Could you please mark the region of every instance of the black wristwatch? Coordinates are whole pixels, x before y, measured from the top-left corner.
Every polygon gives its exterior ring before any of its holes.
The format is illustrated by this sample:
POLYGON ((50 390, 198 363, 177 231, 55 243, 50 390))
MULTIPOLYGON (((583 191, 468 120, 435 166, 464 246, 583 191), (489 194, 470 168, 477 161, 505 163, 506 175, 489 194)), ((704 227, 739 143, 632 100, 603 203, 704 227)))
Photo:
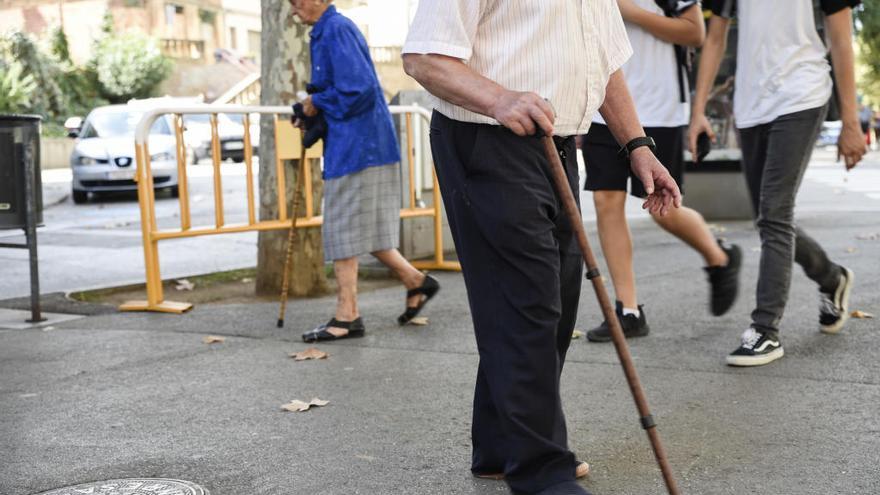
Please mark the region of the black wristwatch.
POLYGON ((631 140, 619 149, 618 155, 623 158, 629 159, 632 152, 639 147, 648 147, 653 153, 656 149, 655 141, 650 136, 641 136, 643 137, 638 137, 631 140))

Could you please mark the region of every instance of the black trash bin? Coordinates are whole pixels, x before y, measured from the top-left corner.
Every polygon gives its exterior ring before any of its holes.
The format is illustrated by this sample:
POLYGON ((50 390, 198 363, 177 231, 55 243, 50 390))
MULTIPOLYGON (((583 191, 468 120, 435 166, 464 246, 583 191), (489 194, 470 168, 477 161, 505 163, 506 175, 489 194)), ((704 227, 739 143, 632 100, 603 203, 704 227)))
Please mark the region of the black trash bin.
POLYGON ((26 179, 32 185, 34 213, 37 225, 42 224, 42 192, 40 168, 40 129, 41 117, 30 115, 14 115, 0 114, 0 229, 24 229, 27 225, 27 214, 26 179))
POLYGON ((42 190, 40 168, 40 131, 41 117, 30 115, 16 115, 0 114, 0 229, 24 229, 27 244, 17 244, 0 242, 0 247, 29 249, 31 297, 31 322, 44 321, 40 309, 36 227, 42 223, 42 190))

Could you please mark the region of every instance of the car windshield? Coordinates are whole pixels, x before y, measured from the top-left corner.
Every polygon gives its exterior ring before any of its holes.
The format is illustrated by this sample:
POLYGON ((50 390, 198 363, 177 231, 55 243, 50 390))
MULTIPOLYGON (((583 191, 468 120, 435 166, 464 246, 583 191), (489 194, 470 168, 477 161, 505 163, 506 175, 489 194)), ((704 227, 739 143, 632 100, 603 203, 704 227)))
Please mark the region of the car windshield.
MULTIPOLYGON (((83 134, 83 138, 91 138, 98 137, 103 138, 126 137, 133 136, 138 123, 141 119, 143 112, 137 111, 121 111, 117 112, 98 112, 94 113, 89 117, 87 127, 83 134)), ((150 132, 151 135, 158 134, 172 134, 165 118, 159 118, 153 125, 150 132)))

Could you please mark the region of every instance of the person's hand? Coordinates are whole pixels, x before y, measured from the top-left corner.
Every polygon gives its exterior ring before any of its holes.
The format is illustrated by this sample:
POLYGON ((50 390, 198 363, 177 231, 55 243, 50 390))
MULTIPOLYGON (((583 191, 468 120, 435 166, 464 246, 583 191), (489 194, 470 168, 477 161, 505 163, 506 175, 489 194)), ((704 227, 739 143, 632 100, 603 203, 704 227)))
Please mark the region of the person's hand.
POLYGON ((630 166, 635 176, 641 181, 648 196, 643 204, 643 208, 648 210, 652 214, 666 215, 671 207, 677 208, 681 206, 681 193, 676 183, 667 170, 658 160, 650 149, 646 147, 641 147, 634 150, 630 156, 630 166))
POLYGON ((716 135, 712 129, 711 125, 704 113, 692 115, 688 130, 688 148, 694 161, 696 162, 697 152, 697 140, 700 134, 707 133, 713 143, 716 142, 716 135))
POLYGON ((490 116, 519 136, 530 136, 536 133, 537 128, 541 129, 546 136, 553 136, 553 125, 555 118, 554 112, 550 104, 535 93, 510 91, 505 91, 491 107, 489 111, 490 116))
POLYGON ((843 156, 847 171, 853 168, 862 160, 864 154, 867 152, 867 148, 864 135, 861 130, 860 123, 848 125, 844 124, 838 139, 838 152, 837 161, 843 156))
POLYGON ((312 117, 317 116, 318 112, 317 108, 313 105, 312 98, 308 97, 302 102, 303 106, 303 110, 304 114, 308 117, 312 117))
POLYGON ((305 123, 302 119, 296 118, 295 118, 293 122, 293 126, 296 128, 303 129, 305 128, 305 123))
POLYGON ((618 6, 622 16, 625 21, 631 21, 640 8, 631 0, 617 0, 618 6))

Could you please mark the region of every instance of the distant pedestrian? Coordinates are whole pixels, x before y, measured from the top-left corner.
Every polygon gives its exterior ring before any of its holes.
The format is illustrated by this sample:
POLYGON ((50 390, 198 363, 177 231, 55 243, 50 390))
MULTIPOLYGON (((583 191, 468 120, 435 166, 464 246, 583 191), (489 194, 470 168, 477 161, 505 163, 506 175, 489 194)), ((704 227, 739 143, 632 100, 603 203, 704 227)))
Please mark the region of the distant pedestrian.
POLYGON ((870 134, 872 126, 873 111, 869 105, 865 104, 860 108, 859 117, 861 128, 866 140, 866 144, 870 146, 871 142, 871 136, 870 134))
MULTIPOLYGON (((824 333, 838 333, 849 317, 848 304, 854 274, 848 269, 832 262, 820 245, 795 225, 794 217, 795 199, 832 94, 832 81, 825 46, 817 31, 813 0, 768 1, 764 0, 719 0, 713 3, 707 39, 702 51, 689 133, 689 147, 694 153, 698 134, 705 132, 715 136, 705 115, 705 105, 724 53, 730 18, 738 16, 738 57, 734 113, 741 140, 744 168, 761 239, 761 253, 755 307, 750 327, 742 334, 740 346, 727 357, 727 364, 735 366, 753 366, 764 365, 782 357, 784 352, 778 333, 790 290, 792 262, 796 261, 819 287, 820 301, 819 327, 824 333)), ((860 0, 821 0, 821 10, 825 18, 843 125, 838 142, 838 151, 848 169, 855 167, 867 151, 857 111, 852 42, 852 7, 859 5, 860 0)))
POLYGON ((323 112, 328 129, 324 150, 324 197, 322 233, 325 259, 333 262, 338 287, 336 312, 333 318, 301 336, 305 342, 310 342, 364 336, 365 328, 357 303, 358 256, 369 252, 391 269, 408 289, 406 311, 398 317, 398 324, 407 324, 439 290, 438 281, 413 267, 398 251, 400 198, 399 151, 395 130, 364 38, 352 21, 337 12, 331 0, 291 0, 292 14, 313 27, 310 34, 313 94, 303 102, 304 112, 309 118, 323 112))
MULTIPOLYGON (((641 121, 647 135, 655 140, 657 156, 681 188, 684 172, 683 145, 689 110, 688 106, 689 92, 686 71, 686 46, 700 46, 705 38, 705 25, 699 0, 617 0, 634 53, 623 69, 641 121)), ((638 303, 633 265, 633 247, 625 212, 628 181, 632 196, 644 198, 646 193, 641 182, 622 162, 617 141, 600 115, 596 115, 582 146, 586 169, 585 189, 592 192, 597 215, 599 236, 617 298, 616 313, 627 338, 648 335, 649 329, 644 307, 638 303)), ((741 253, 738 246, 726 246, 714 238, 700 213, 690 208, 681 207, 664 216, 655 214, 651 217, 663 228, 696 250, 704 259, 711 291, 710 311, 717 316, 727 313, 737 297, 741 253)), ((612 340, 609 325, 606 321, 586 333, 589 341, 606 342, 612 340)))
POLYGON ((620 67, 632 53, 615 0, 421 0, 403 51, 407 72, 437 97, 431 126, 432 151, 449 222, 464 275, 480 359, 474 396, 471 471, 476 477, 503 477, 515 494, 575 495, 588 493, 574 481, 587 470, 569 448, 560 392, 560 377, 577 315, 583 262, 574 234, 552 179, 539 135, 553 135, 574 196, 579 185, 575 135, 585 133, 597 108, 601 111, 648 194, 645 206, 653 211, 665 211, 680 204, 680 195, 673 179, 652 153, 637 116, 620 67))

